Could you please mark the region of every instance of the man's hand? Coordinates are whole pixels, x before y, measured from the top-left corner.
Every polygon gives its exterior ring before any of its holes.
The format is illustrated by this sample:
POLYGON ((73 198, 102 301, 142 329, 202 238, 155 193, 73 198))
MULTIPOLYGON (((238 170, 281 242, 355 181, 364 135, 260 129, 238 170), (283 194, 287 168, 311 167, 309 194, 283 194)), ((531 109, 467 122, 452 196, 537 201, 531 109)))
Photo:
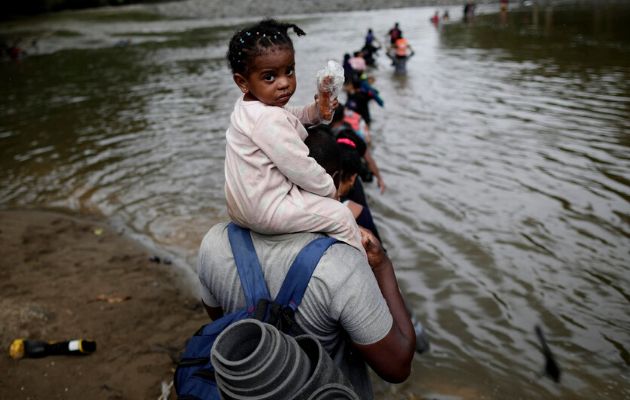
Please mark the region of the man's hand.
POLYGON ((383 248, 379 240, 375 237, 371 231, 363 227, 359 227, 361 235, 362 244, 365 249, 370 267, 374 270, 383 264, 387 257, 383 248))

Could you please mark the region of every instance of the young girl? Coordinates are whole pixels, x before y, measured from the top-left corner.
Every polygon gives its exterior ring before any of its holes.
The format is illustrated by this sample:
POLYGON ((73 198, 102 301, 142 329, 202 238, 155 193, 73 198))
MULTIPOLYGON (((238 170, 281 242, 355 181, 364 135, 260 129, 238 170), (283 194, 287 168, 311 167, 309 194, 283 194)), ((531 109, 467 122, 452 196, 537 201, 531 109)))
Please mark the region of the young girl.
POLYGON ((308 157, 308 148, 304 143, 307 133, 303 124, 318 124, 320 119, 316 102, 304 107, 286 107, 296 88, 294 49, 287 29, 291 28, 300 36, 305 34, 298 26, 268 19, 234 34, 230 42, 227 57, 235 82, 244 94, 236 101, 226 135, 225 188, 228 212, 234 222, 260 233, 271 234, 298 232, 324 232, 355 247, 365 254, 357 224, 348 208, 336 200, 337 192, 333 180, 315 160, 308 157))

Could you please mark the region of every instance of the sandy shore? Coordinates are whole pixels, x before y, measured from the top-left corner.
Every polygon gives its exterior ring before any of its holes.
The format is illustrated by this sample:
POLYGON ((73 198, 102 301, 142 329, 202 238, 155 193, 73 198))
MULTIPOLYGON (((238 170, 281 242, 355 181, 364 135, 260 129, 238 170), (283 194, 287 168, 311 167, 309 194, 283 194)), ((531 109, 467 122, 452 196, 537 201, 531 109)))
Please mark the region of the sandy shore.
POLYGON ((184 284, 184 276, 175 266, 150 261, 151 254, 136 243, 120 235, 105 222, 89 217, 44 211, 0 210, 0 341, 3 351, 0 361, 0 399, 157 399, 162 393, 161 385, 172 380, 175 362, 186 338, 208 319, 198 300, 184 284), (90 338, 97 342, 97 351, 91 355, 74 357, 58 356, 39 359, 12 360, 6 352, 12 340, 19 337, 56 341, 74 338, 90 338))

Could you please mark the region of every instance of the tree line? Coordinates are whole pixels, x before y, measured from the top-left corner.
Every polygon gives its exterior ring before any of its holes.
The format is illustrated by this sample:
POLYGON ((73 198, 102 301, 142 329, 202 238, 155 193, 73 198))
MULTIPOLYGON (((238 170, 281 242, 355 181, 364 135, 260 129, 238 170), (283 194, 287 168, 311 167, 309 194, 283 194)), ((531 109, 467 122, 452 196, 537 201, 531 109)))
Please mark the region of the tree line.
POLYGON ((98 7, 107 6, 115 6, 142 3, 152 3, 166 0, 29 0, 25 1, 15 0, 3 0, 0 5, 0 19, 5 19, 13 17, 39 14, 42 13, 52 12, 70 9, 77 9, 98 7))

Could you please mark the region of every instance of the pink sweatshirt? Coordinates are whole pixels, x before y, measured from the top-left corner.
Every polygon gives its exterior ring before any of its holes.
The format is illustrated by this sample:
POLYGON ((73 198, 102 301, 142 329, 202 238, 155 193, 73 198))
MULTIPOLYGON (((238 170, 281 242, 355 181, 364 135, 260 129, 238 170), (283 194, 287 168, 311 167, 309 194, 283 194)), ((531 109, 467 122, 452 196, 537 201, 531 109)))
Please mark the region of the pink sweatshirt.
POLYGON ((332 179, 316 161, 308 156, 309 151, 304 141, 308 134, 303 124, 319 123, 319 116, 315 103, 302 108, 268 106, 258 101, 244 101, 242 95, 236 102, 226 137, 227 142, 225 164, 226 183, 225 188, 229 214, 236 223, 253 228, 271 218, 270 214, 288 197, 294 197, 300 189, 325 197, 334 197, 336 190, 332 179))
POLYGON ((304 141, 308 134, 303 124, 314 124, 320 122, 316 103, 303 107, 283 107, 269 106, 257 101, 244 101, 242 95, 236 102, 226 135, 225 178, 225 190, 228 212, 234 222, 263 234, 273 234, 305 231, 314 232, 325 232, 358 248, 363 251, 360 241, 360 233, 351 212, 342 204, 334 198, 336 191, 332 178, 313 158, 308 157, 309 151, 304 141))

